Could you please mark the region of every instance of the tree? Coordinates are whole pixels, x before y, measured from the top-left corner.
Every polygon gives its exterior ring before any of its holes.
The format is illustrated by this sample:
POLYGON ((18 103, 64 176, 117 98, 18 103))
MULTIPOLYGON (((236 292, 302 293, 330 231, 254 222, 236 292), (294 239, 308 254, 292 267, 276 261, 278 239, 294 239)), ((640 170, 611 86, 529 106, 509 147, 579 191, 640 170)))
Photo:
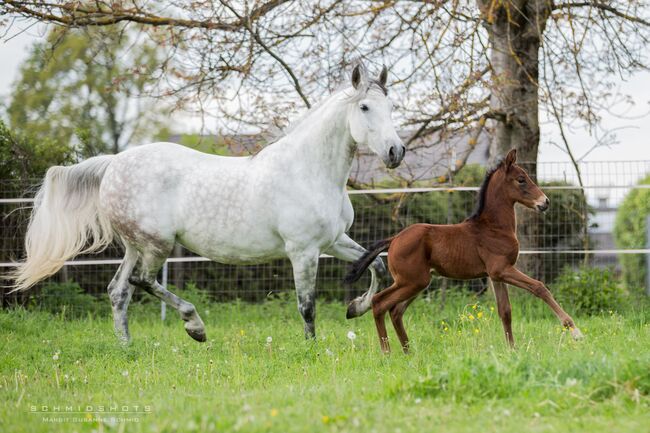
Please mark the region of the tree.
POLYGON ((108 152, 115 153, 127 145, 148 135, 157 128, 159 110, 154 101, 143 97, 151 83, 153 71, 158 67, 159 56, 155 46, 130 37, 128 33, 114 27, 108 28, 79 30, 56 28, 49 32, 45 42, 35 44, 22 67, 7 109, 7 114, 12 128, 27 133, 34 138, 47 139, 60 144, 71 145, 80 145, 84 154, 89 155, 108 152))

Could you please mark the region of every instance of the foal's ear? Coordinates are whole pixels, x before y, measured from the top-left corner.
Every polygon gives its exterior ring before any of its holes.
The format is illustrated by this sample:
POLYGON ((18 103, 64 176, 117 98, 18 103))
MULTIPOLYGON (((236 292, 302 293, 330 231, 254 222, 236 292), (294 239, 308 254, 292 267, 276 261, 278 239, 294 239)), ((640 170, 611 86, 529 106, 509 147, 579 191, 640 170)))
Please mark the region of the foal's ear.
POLYGON ((353 70, 351 78, 352 84, 352 86, 356 89, 358 89, 362 82, 366 81, 365 73, 365 69, 361 64, 357 64, 353 70))
POLYGON ((516 149, 513 149, 509 151, 510 152, 506 155, 505 162, 506 168, 508 168, 513 165, 516 161, 516 149))
POLYGON ((382 87, 385 87, 387 82, 388 75, 388 71, 386 66, 384 65, 381 71, 379 76, 378 81, 382 87))

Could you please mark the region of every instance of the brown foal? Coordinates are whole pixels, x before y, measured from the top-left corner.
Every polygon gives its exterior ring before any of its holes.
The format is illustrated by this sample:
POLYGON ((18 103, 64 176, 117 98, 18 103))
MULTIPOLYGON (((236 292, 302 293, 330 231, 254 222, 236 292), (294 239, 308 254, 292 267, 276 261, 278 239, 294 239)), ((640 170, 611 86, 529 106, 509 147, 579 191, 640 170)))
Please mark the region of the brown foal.
MULTIPOLYGON (((497 167, 488 172, 480 189, 477 209, 475 213, 460 224, 448 225, 415 224, 408 227, 393 237, 379 242, 354 264, 345 279, 348 284, 358 280, 363 272, 382 251, 388 249, 388 268, 395 282, 389 287, 371 297, 371 305, 382 349, 386 353, 390 352, 384 318, 388 311, 403 349, 407 354, 409 344, 402 317, 406 309, 419 293, 429 285, 431 268, 444 277, 459 279, 472 279, 488 276, 493 284, 498 310, 508 344, 515 346, 511 325, 511 308, 506 284, 517 286, 527 290, 547 303, 564 326, 569 328, 574 339, 582 338, 582 334, 570 316, 561 308, 545 285, 519 271, 515 266, 519 251, 519 245, 516 234, 515 202, 542 212, 548 208, 549 200, 523 169, 516 164, 516 151, 512 149, 497 167)), ((361 308, 367 294, 351 302, 347 317, 356 317, 366 312, 368 308, 361 308)))

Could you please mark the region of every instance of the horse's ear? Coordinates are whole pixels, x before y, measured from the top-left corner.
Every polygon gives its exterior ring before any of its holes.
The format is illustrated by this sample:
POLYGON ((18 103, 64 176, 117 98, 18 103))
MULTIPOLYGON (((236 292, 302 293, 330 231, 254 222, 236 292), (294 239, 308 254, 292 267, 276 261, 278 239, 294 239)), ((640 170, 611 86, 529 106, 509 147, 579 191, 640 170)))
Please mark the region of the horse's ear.
POLYGON ((360 65, 362 64, 357 64, 353 70, 351 78, 352 84, 352 86, 356 89, 358 89, 360 85, 364 80, 365 82, 365 69, 360 65))
POLYGON ((509 151, 505 159, 505 163, 507 169, 508 168, 514 164, 515 164, 516 160, 516 149, 513 149, 509 151))
POLYGON ((382 87, 385 87, 387 82, 388 75, 388 71, 386 66, 384 65, 381 71, 379 76, 378 81, 382 87))

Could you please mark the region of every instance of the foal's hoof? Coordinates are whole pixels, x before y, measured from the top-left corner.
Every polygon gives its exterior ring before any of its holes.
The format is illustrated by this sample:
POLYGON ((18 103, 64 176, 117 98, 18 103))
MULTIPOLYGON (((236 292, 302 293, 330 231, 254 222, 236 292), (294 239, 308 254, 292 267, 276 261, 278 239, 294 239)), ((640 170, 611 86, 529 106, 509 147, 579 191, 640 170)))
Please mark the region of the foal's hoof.
POLYGON ((205 330, 204 328, 194 328, 188 327, 186 326, 185 328, 188 335, 195 340, 199 342, 205 342, 207 339, 206 335, 205 330))
POLYGON ((584 335, 582 333, 579 329, 580 328, 575 327, 570 330, 571 334, 571 335, 575 341, 579 341, 584 339, 584 335))

